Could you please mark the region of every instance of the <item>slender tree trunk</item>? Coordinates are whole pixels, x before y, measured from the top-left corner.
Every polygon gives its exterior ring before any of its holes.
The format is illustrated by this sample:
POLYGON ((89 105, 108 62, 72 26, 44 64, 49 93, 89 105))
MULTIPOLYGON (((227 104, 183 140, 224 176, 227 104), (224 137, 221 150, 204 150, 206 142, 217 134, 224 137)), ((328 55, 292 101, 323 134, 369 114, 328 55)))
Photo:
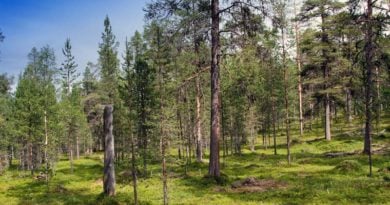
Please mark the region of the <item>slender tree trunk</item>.
POLYGON ((325 139, 329 141, 331 140, 331 136, 330 125, 331 121, 330 104, 329 95, 330 94, 326 93, 324 105, 325 107, 325 139))
MULTIPOLYGON (((182 151, 183 147, 182 149, 183 138, 184 140, 183 136, 183 132, 182 119, 180 107, 178 107, 177 110, 177 118, 179 125, 179 146, 178 151, 179 159, 183 158, 182 157, 181 154, 182 156, 182 151)), ((177 103, 179 106, 181 102, 180 98, 181 94, 181 91, 178 95, 177 99, 177 103)))
POLYGON ((70 170, 72 174, 73 172, 73 148, 72 144, 73 146, 72 142, 73 143, 71 139, 71 131, 72 133, 71 129, 73 129, 69 127, 70 130, 68 132, 68 154, 70 165, 70 170))
POLYGON ((28 146, 29 150, 28 149, 29 156, 29 168, 31 172, 31 175, 35 174, 34 173, 34 169, 33 154, 33 146, 31 142, 30 141, 28 146))
POLYGON ((231 111, 230 114, 230 144, 231 154, 232 156, 235 150, 234 149, 234 132, 233 121, 233 117, 231 111))
POLYGON ((14 152, 13 148, 14 149, 12 145, 9 145, 7 149, 8 149, 8 164, 10 168, 12 165, 13 160, 14 156, 14 152))
POLYGON ((313 102, 310 102, 310 106, 309 104, 310 108, 310 128, 308 129, 312 130, 313 128, 314 114, 314 106, 313 102))
POLYGON ((226 127, 225 124, 224 113, 223 102, 221 99, 221 116, 222 132, 222 138, 223 154, 223 163, 225 162, 226 152, 227 147, 226 146, 225 128, 226 127))
POLYGON ((146 124, 145 126, 146 123, 144 121, 142 128, 141 127, 142 131, 142 134, 143 138, 142 136, 143 148, 143 174, 145 178, 148 176, 147 173, 147 155, 148 151, 147 153, 148 143, 147 135, 146 131, 147 132, 145 128, 146 124))
POLYGON ((272 106, 271 104, 272 112, 272 121, 273 137, 273 143, 274 151, 274 155, 277 155, 276 134, 276 115, 275 100, 274 101, 275 96, 273 96, 273 86, 271 89, 271 102, 272 106))
MULTIPOLYGON (((202 147, 203 149, 202 136, 202 98, 201 83, 201 79, 200 75, 195 76, 196 92, 196 107, 195 124, 196 144, 196 152, 197 162, 201 162, 203 158, 203 152, 202 147)), ((196 31, 194 31, 194 48, 197 60, 196 61, 197 70, 198 74, 202 70, 201 65, 200 53, 199 49, 201 40, 200 40, 198 36, 197 38, 196 31)), ((197 25, 195 23, 194 27, 197 25)))
POLYGON ((79 137, 77 134, 76 139, 76 159, 79 159, 80 157, 80 146, 79 137))
POLYGON ((44 158, 46 167, 45 168, 45 179, 48 186, 49 181, 48 174, 49 176, 48 170, 49 172, 49 167, 48 152, 47 154, 48 150, 48 138, 47 121, 47 113, 48 112, 44 111, 44 119, 45 131, 45 135, 44 152, 44 158))
POLYGON ((197 76, 195 80, 196 82, 196 115, 195 119, 196 123, 196 135, 197 139, 196 144, 197 151, 196 149, 197 161, 200 162, 201 162, 203 158, 202 153, 203 155, 202 148, 203 144, 202 143, 202 127, 201 123, 202 121, 201 116, 202 118, 201 109, 201 97, 202 99, 201 86, 199 76, 197 76))
POLYGON ((131 164, 132 168, 131 173, 132 171, 133 190, 134 198, 134 204, 137 205, 138 205, 138 201, 137 184, 137 179, 136 162, 135 149, 134 142, 134 138, 132 133, 131 135, 131 164))
POLYGON ((376 102, 377 102, 375 106, 376 106, 376 130, 378 136, 379 134, 381 113, 382 109, 381 97, 380 90, 380 77, 379 68, 377 67, 375 67, 376 85, 376 102))
MULTIPOLYGON (((321 66, 324 73, 324 79, 325 83, 324 85, 325 95, 324 99, 325 117, 325 139, 329 141, 331 140, 331 127, 330 122, 331 124, 330 113, 330 99, 328 91, 327 92, 328 87, 329 73, 328 62, 328 58, 327 53, 325 49, 323 49, 322 52, 323 61, 321 66)), ((325 31, 324 23, 325 25, 325 14, 321 14, 321 23, 322 25, 321 30, 322 34, 321 38, 321 42, 325 44, 329 43, 328 35, 325 31)), ((322 11, 326 8, 321 8, 322 11)))
POLYGON ((363 152, 369 156, 370 177, 372 174, 372 159, 371 157, 372 153, 371 146, 372 140, 371 136, 372 128, 372 109, 373 111, 372 89, 373 79, 372 81, 373 58, 373 38, 372 11, 373 4, 372 0, 367 0, 366 23, 365 44, 364 50, 365 56, 365 133, 364 148, 363 152))
POLYGON ((286 64, 286 58, 285 41, 285 37, 284 28, 282 28, 282 50, 283 62, 284 82, 284 94, 286 118, 285 119, 286 128, 287 148, 287 159, 289 166, 291 163, 290 146, 291 142, 290 137, 290 128, 289 113, 289 109, 288 90, 288 72, 286 64))
POLYGON ((114 196, 115 194, 115 167, 114 163, 115 153, 114 147, 113 124, 113 106, 111 105, 106 105, 104 109, 104 116, 103 114, 104 122, 104 126, 105 143, 104 156, 104 169, 103 184, 104 194, 108 196, 114 196))
POLYGON ((254 110, 253 112, 254 106, 249 105, 249 118, 250 140, 250 148, 251 152, 255 152, 256 136, 254 132, 255 121, 254 110))
POLYGON ((187 137, 188 155, 188 163, 191 163, 192 153, 192 143, 191 139, 193 135, 192 129, 191 126, 192 119, 190 114, 192 110, 190 108, 190 102, 186 99, 188 99, 187 92, 187 90, 185 90, 185 95, 184 102, 186 103, 187 107, 187 119, 185 125, 185 129, 187 137))
POLYGON ((212 21, 211 32, 211 48, 211 59, 212 57, 211 64, 211 118, 210 141, 210 150, 209 171, 209 175, 215 177, 220 177, 219 148, 220 124, 220 93, 219 70, 219 56, 220 52, 219 37, 219 26, 220 22, 219 9, 219 0, 211 0, 211 17, 212 21))
POLYGON ((352 118, 351 103, 352 103, 351 98, 351 92, 349 88, 347 88, 346 91, 346 112, 347 122, 350 124, 352 122, 352 118))
MULTIPOLYGON (((303 131, 304 127, 303 120, 303 111, 302 92, 301 72, 301 64, 300 45, 300 35, 298 23, 297 21, 295 24, 295 30, 296 50, 296 62, 298 70, 298 90, 299 110, 299 115, 300 135, 301 139, 303 136, 303 131)), ((294 10, 295 16, 297 16, 296 11, 296 1, 294 0, 294 10)))
MULTIPOLYGON (((161 145, 162 167, 162 172, 163 194, 163 204, 166 205, 168 204, 168 192, 167 179, 166 158, 166 149, 167 141, 166 137, 165 126, 166 120, 164 111, 165 101, 164 95, 167 93, 165 93, 164 84, 163 68, 160 64, 159 66, 159 70, 158 77, 160 97, 160 135, 161 145)), ((158 49, 157 54, 161 53, 160 52, 160 30, 161 29, 157 28, 157 43, 158 49)))
MULTIPOLYGON (((168 204, 168 194, 167 177, 166 160, 166 144, 165 133, 163 137, 163 135, 161 136, 162 140, 161 155, 162 153, 162 173, 163 191, 163 204, 166 205, 168 204)), ((163 131, 163 128, 161 128, 162 130, 160 131, 163 131)))

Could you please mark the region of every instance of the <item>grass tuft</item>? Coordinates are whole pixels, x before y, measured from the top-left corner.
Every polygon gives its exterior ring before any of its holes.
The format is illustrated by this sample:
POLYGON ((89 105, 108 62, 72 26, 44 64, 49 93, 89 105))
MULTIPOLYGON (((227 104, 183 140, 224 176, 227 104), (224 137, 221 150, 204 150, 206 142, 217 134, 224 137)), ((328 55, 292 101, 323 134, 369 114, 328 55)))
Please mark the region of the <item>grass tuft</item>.
POLYGON ((363 167, 362 166, 358 161, 354 160, 345 160, 341 162, 334 168, 334 172, 335 171, 339 173, 345 174, 352 173, 361 172, 363 171, 363 167))

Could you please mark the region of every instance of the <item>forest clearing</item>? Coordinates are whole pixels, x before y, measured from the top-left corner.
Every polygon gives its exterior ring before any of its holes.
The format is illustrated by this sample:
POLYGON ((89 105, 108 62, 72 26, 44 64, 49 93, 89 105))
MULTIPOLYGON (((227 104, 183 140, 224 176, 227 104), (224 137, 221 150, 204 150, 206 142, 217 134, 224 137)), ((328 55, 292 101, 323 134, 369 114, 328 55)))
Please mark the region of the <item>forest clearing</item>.
MULTIPOLYGON (((168 157, 169 197, 171 204, 336 204, 389 204, 388 197, 390 193, 390 157, 389 153, 390 137, 390 131, 383 132, 380 137, 374 137, 374 156, 374 178, 367 177, 368 170, 367 159, 360 151, 363 145, 362 138, 351 133, 358 133, 362 131, 356 125, 344 129, 345 123, 335 124, 335 139, 328 143, 322 136, 318 126, 302 140, 295 138, 298 134, 297 129, 293 135, 294 141, 292 148, 293 163, 289 166, 285 159, 285 137, 277 136, 279 155, 274 155, 272 147, 266 148, 260 143, 256 146, 256 152, 251 152, 248 148, 244 148, 241 155, 229 155, 222 159, 222 171, 227 177, 224 182, 219 184, 210 179, 205 177, 207 170, 207 162, 198 163, 194 160, 188 164, 188 171, 186 175, 184 168, 185 160, 177 160, 177 153, 174 149, 168 157), (233 188, 233 183, 247 178, 252 177, 261 180, 271 180, 282 186, 263 186, 257 189, 252 187, 247 189, 233 188), (330 156, 326 153, 344 153, 345 156, 330 156)), ((14 166, 0 177, 0 185, 1 189, 0 200, 10 205, 17 204, 133 204, 133 197, 130 171, 124 165, 117 168, 117 194, 115 198, 103 198, 102 193, 102 153, 97 153, 74 161, 74 174, 70 173, 69 161, 65 158, 58 162, 55 174, 47 187, 44 180, 38 180, 31 176, 29 172, 19 170, 14 166)), ((162 195, 161 168, 159 163, 152 163, 150 169, 150 177, 139 181, 139 190, 140 204, 162 204, 162 195)), ((390 123, 390 118, 386 117, 382 129, 389 129, 390 123)), ((261 141, 261 137, 256 140, 261 141)))
POLYGON ((103 0, 63 1, 4 0, 0 4, 0 204, 12 205, 45 204, 63 205, 85 204, 301 204, 390 204, 390 0, 153 0, 108 2, 103 0))

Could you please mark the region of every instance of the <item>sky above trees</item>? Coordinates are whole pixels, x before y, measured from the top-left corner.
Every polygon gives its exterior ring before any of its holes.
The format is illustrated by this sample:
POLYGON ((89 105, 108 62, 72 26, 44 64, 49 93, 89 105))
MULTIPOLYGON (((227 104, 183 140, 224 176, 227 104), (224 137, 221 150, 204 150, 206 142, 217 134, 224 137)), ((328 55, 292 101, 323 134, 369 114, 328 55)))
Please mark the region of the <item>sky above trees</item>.
POLYGON ((110 18, 112 23, 113 30, 120 44, 119 51, 121 54, 125 46, 120 42, 125 42, 126 37, 132 36, 136 30, 142 30, 144 15, 143 10, 146 0, 117 0, 114 2, 102 0, 41 0, 37 1, 31 0, 0 0, 0 28, 6 38, 0 46, 0 73, 6 73, 16 76, 21 73, 27 63, 27 55, 32 47, 39 48, 46 45, 49 45, 54 48, 56 54, 57 62, 63 62, 63 56, 61 52, 66 38, 71 38, 73 52, 76 57, 75 61, 79 65, 78 70, 83 71, 88 61, 96 62, 98 57, 97 49, 103 27, 102 22, 107 14, 110 18))

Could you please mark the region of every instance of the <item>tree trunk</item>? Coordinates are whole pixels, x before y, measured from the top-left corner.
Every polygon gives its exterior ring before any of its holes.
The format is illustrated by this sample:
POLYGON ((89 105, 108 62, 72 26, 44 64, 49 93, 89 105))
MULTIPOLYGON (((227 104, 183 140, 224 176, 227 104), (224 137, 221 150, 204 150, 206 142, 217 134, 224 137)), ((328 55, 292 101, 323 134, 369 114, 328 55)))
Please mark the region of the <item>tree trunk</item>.
POLYGON ((197 76, 195 80, 196 82, 196 115, 195 119, 196 123, 196 135, 197 139, 196 144, 197 151, 196 149, 197 161, 200 162, 201 162, 203 158, 202 153, 203 155, 202 148, 203 144, 202 143, 202 135, 201 128, 202 130, 201 121, 202 123, 201 116, 201 100, 202 96, 201 91, 201 86, 199 76, 197 76))
POLYGON ((45 179, 48 186, 49 181, 49 177, 48 179, 49 174, 48 171, 49 173, 49 169, 48 152, 47 154, 48 146, 48 138, 47 121, 47 113, 48 112, 44 111, 44 117, 45 131, 45 135, 44 152, 44 158, 46 167, 45 168, 45 179))
POLYGON ((71 130, 69 130, 68 133, 68 154, 70 165, 70 170, 72 174, 73 172, 73 147, 72 144, 73 146, 72 142, 73 143, 71 139, 71 130))
POLYGON ((12 165, 13 160, 14 156, 14 147, 11 145, 9 145, 8 148, 8 164, 10 168, 12 165))
MULTIPOLYGON (((302 91, 301 72, 301 64, 300 45, 300 34, 299 29, 298 22, 296 22, 295 27, 296 48, 296 62, 298 70, 298 90, 299 110, 299 116, 300 134, 301 139, 303 136, 303 110, 302 95, 302 91)), ((297 16, 296 11, 296 1, 294 0, 294 10, 295 16, 297 16)))
POLYGON ((253 108, 254 110, 254 106, 250 106, 249 109, 249 123, 250 129, 249 127, 250 131, 250 148, 251 152, 255 152, 256 136, 254 132, 255 126, 255 118, 253 108))
POLYGON ((376 97, 375 101, 378 102, 375 104, 376 108, 376 131, 378 136, 379 134, 380 124, 380 120, 381 116, 382 108, 383 107, 381 102, 380 85, 380 77, 379 68, 377 67, 375 67, 376 85, 376 97))
MULTIPOLYGON (((184 140, 183 136, 183 132, 182 119, 180 107, 178 107, 177 110, 177 118, 179 125, 179 140, 178 155, 180 160, 182 157, 183 147, 182 149, 183 138, 184 140)), ((177 99, 177 103, 179 106, 181 102, 180 98, 181 94, 181 90, 180 93, 178 95, 177 99)))
POLYGON ((115 169, 114 160, 115 154, 114 147, 113 124, 113 106, 111 105, 106 105, 104 109, 104 113, 103 117, 104 123, 104 131, 105 141, 104 146, 105 144, 104 155, 104 169, 103 184, 104 194, 108 196, 114 196, 115 194, 115 169))
MULTIPOLYGON (((202 104, 201 106, 202 99, 201 80, 200 75, 197 75, 195 79, 196 89, 196 109, 195 124, 196 144, 196 152, 197 162, 201 162, 203 158, 203 153, 202 146, 203 148, 202 137, 202 104)), ((194 48, 197 60, 196 61, 197 66, 197 70, 198 74, 202 70, 201 66, 200 53, 199 49, 201 40, 199 39, 194 30, 194 48)))
POLYGON ((80 157, 80 148, 79 137, 77 134, 76 139, 76 159, 79 159, 80 157))
POLYGON ((231 155, 233 155, 234 151, 234 134, 233 119, 232 112, 230 112, 230 145, 231 155))
POLYGON ((272 85, 271 92, 271 102, 272 106, 271 104, 272 112, 272 121, 273 137, 273 143, 274 151, 274 155, 277 155, 276 134, 276 113, 275 102, 274 98, 275 98, 273 95, 273 87, 272 85))
MULTIPOLYGON (((323 49, 322 52, 323 61, 321 67, 323 71, 323 77, 325 82, 324 86, 325 94, 324 100, 325 116, 325 139, 329 141, 331 140, 331 127, 330 122, 331 124, 330 113, 330 99, 328 91, 327 92, 328 87, 329 73, 328 62, 328 58, 326 49, 323 49)), ((321 32, 322 32, 321 37, 321 41, 324 45, 329 43, 328 35, 325 31, 324 23, 325 25, 325 20, 326 16, 323 12, 321 15, 321 32)), ((319 10, 324 11, 325 8, 322 8, 319 10)))
POLYGON ((211 41, 211 59, 211 118, 210 141, 210 150, 209 171, 209 175, 215 177, 220 177, 219 150, 220 123, 220 93, 219 70, 219 55, 220 51, 219 40, 219 26, 220 22, 219 11, 219 0, 211 0, 211 17, 212 21, 211 36, 212 40, 211 41))
MULTIPOLYGON (((163 204, 166 205, 168 204, 168 194, 167 177, 166 160, 166 140, 164 134, 161 136, 162 140, 162 146, 161 150, 162 156, 162 173, 163 191, 163 204)), ((161 128, 162 130, 163 132, 163 128, 161 128)))
POLYGON ((29 163, 29 170, 31 171, 31 175, 35 174, 34 173, 34 169, 33 154, 33 146, 31 142, 28 143, 28 147, 29 161, 28 159, 29 163))
POLYGON ((310 109, 310 122, 309 127, 310 125, 309 129, 312 130, 313 128, 314 114, 314 103, 312 102, 311 101, 309 105, 310 109))
POLYGON ((371 155, 372 153, 371 148, 372 114, 373 105, 372 94, 372 86, 373 82, 372 78, 373 60, 373 31, 372 26, 373 28, 372 21, 372 0, 367 0, 366 23, 365 43, 364 51, 365 55, 365 133, 364 148, 363 152, 369 155, 370 177, 372 174, 372 162, 371 155))
POLYGON ((347 88, 346 91, 346 112, 347 122, 350 123, 352 122, 352 113, 351 109, 352 103, 351 96, 351 92, 349 88, 347 88))
MULTIPOLYGON (((223 159, 223 163, 225 162, 225 158, 227 153, 227 151, 225 132, 226 125, 225 124, 224 113, 223 102, 221 98, 221 116, 222 132, 222 137, 223 159)), ((224 164, 223 165, 224 167, 224 164)))
POLYGON ((131 136, 131 164, 132 170, 131 168, 132 176, 133 186, 134 204, 137 205, 138 205, 138 201, 137 186, 137 179, 136 162, 135 149, 134 142, 134 138, 132 133, 131 136))
POLYGON ((286 118, 285 119, 286 128, 287 148, 287 160, 289 165, 291 164, 290 147, 291 142, 290 137, 290 126, 289 115, 289 111, 288 88, 288 72, 286 64, 286 57, 284 29, 283 27, 281 28, 282 32, 282 50, 283 62, 284 82, 284 94, 286 118))
MULTIPOLYGON (((166 95, 164 85, 163 68, 160 64, 159 66, 158 81, 159 85, 160 99, 160 135, 161 145, 162 167, 162 172, 163 194, 163 204, 166 205, 168 204, 168 192, 167 179, 166 158, 166 148, 167 144, 166 133, 165 125, 166 123, 166 119, 164 111, 165 101, 164 95, 166 95)), ((161 29, 157 28, 157 42, 158 50, 157 52, 159 55, 160 51, 160 30, 161 29)))
POLYGON ((330 121, 331 121, 330 116, 330 106, 329 95, 330 94, 326 93, 324 104, 325 108, 325 139, 329 141, 331 140, 330 121))

